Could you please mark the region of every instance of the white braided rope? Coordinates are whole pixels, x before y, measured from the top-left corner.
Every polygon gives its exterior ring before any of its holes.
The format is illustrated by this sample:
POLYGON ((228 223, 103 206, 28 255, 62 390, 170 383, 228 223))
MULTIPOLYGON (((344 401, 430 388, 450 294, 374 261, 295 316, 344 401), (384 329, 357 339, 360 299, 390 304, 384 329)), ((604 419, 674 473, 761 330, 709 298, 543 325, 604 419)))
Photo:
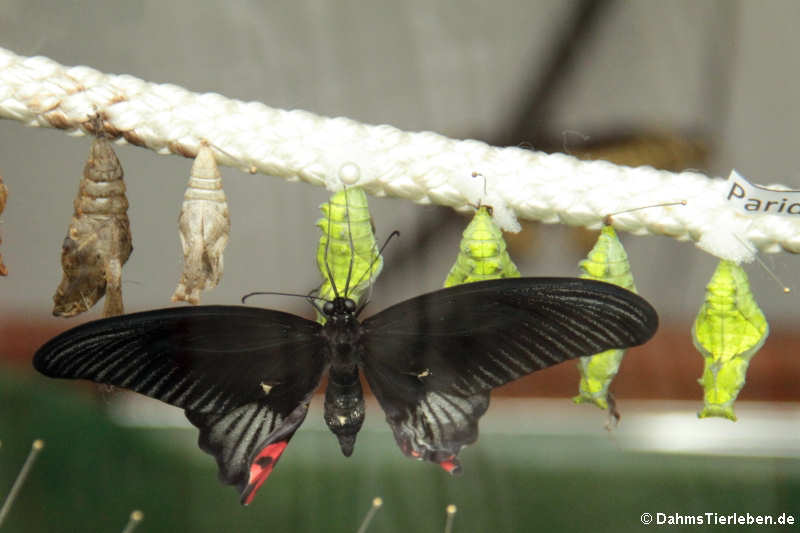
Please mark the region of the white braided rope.
POLYGON ((217 163, 249 171, 335 188, 340 187, 340 175, 349 182, 356 182, 373 195, 385 195, 465 209, 480 203, 492 205, 499 223, 506 229, 516 229, 518 218, 599 228, 607 213, 664 202, 686 200, 686 206, 647 209, 615 216, 614 226, 636 234, 659 234, 696 242, 699 247, 715 255, 740 262, 752 260, 756 248, 766 252, 787 251, 800 254, 800 218, 763 214, 754 216, 737 213, 725 203, 726 182, 694 172, 671 173, 647 167, 631 168, 600 161, 585 162, 564 154, 548 154, 516 148, 497 148, 475 140, 453 140, 432 132, 408 133, 389 126, 370 126, 345 118, 325 118, 300 110, 289 111, 270 108, 260 103, 233 100, 214 93, 196 94, 174 85, 149 83, 127 75, 107 75, 87 67, 64 67, 45 57, 20 57, 0 47, 0 117, 17 120, 31 126, 60 128, 78 136, 85 133, 89 117, 102 111, 110 133, 130 143, 152 149, 161 154, 176 153, 193 158, 203 138, 221 150, 217 163), (486 176, 486 193, 483 181, 472 178, 473 171, 486 176))

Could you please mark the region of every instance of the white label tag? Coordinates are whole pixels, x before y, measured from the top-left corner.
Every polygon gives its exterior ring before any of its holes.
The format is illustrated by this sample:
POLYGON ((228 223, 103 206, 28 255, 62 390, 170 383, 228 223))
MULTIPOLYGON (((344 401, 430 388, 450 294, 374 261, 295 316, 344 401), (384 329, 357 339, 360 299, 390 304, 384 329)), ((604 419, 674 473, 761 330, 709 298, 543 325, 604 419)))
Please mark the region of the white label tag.
POLYGON ((750 183, 733 169, 729 176, 726 197, 727 202, 738 211, 749 214, 773 214, 787 216, 800 216, 800 191, 790 190, 783 191, 764 188, 750 183))

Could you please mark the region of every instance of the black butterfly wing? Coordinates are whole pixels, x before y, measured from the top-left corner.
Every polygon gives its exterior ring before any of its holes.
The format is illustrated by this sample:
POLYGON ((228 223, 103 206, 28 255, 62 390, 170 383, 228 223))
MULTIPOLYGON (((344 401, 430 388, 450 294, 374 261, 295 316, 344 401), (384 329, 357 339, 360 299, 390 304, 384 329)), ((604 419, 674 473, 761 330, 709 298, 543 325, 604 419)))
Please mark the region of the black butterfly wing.
POLYGON ((36 352, 33 363, 37 370, 50 377, 84 379, 129 389, 185 409, 188 419, 200 429, 200 447, 217 458, 222 481, 239 487, 244 502, 248 503, 267 476, 290 439, 305 417, 310 396, 318 385, 326 364, 323 353, 325 342, 320 333, 321 325, 297 316, 276 311, 238 306, 200 306, 163 309, 103 319, 76 327, 52 339, 36 352))
POLYGON ((49 341, 36 352, 33 362, 35 369, 48 376, 59 378, 85 379, 129 389, 191 411, 220 413, 265 398, 264 385, 271 387, 270 402, 285 402, 293 408, 318 381, 316 370, 323 366, 322 348, 325 342, 319 334, 321 325, 287 313, 241 306, 198 306, 162 309, 108 318, 84 324, 63 333, 49 341))
POLYGON ((219 468, 219 478, 223 483, 236 486, 241 495, 241 504, 249 505, 257 491, 270 474, 295 432, 305 419, 314 388, 290 411, 272 406, 268 401, 253 402, 234 409, 224 414, 185 411, 188 420, 200 430, 198 444, 201 449, 215 457, 219 468))
POLYGON ((412 458, 430 461, 438 464, 449 473, 459 473, 461 469, 457 456, 462 447, 476 441, 478 437, 478 420, 487 410, 490 398, 490 390, 466 396, 441 391, 427 390, 422 383, 411 383, 416 377, 406 379, 377 374, 374 368, 365 366, 365 375, 371 389, 385 412, 387 421, 402 452, 412 458), (398 385, 400 380, 409 382, 398 385))
POLYGON ((363 368, 367 381, 387 414, 387 419, 403 452, 409 455, 437 462, 450 471, 458 468, 455 456, 463 445, 477 439, 477 421, 486 409, 491 389, 533 372, 576 357, 590 355, 609 349, 629 347, 644 343, 655 333, 658 323, 656 312, 643 298, 619 287, 601 282, 571 278, 516 278, 473 283, 440 290, 402 302, 365 320, 362 327, 363 368))

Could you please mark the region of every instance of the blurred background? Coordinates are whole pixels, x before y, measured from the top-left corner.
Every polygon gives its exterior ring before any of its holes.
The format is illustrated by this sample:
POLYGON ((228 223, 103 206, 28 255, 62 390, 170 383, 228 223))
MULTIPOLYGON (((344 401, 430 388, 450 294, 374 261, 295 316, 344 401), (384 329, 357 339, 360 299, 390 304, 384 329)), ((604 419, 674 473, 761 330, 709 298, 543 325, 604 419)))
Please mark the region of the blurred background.
MULTIPOLYGON (((34 438, 45 438, 46 447, 6 524, 7 531, 121 530, 132 508, 145 511, 140 531, 354 531, 375 495, 385 502, 369 531, 442 531, 446 504, 459 506, 454 531, 639 530, 641 512, 792 514, 800 520, 800 372, 797 318, 800 258, 782 254, 762 258, 794 292, 788 295, 756 264, 747 267, 755 296, 771 325, 770 337, 752 363, 737 409, 740 421, 698 420, 702 359, 691 344, 690 329, 717 261, 692 245, 665 238, 622 235, 640 292, 657 307, 663 324, 653 342, 629 352, 614 385, 623 423, 607 434, 604 411, 570 403, 579 379, 573 362, 550 369, 497 391, 481 425, 482 439, 461 454, 466 475, 452 479, 431 465, 407 461, 397 449, 376 404, 371 406, 353 458, 345 460, 322 422, 319 401, 250 509, 240 508, 235 491, 217 482, 213 459, 195 448, 196 433, 177 410, 124 393, 105 394, 92 385, 50 381, 32 372, 29 358, 52 335, 100 315, 101 303, 83 316, 68 320, 51 317, 52 296, 61 277, 60 254, 90 139, 0 121, 0 172, 11 194, 0 227, 2 253, 10 274, 0 284, 0 500, 8 490, 34 438)), ((795 161, 800 87, 797 58, 800 5, 790 0, 762 3, 729 0, 660 2, 505 0, 490 2, 357 1, 199 2, 74 2, 5 0, 0 15, 0 46, 24 56, 44 55, 64 65, 79 65, 279 107, 462 138, 676 170, 691 168, 726 177, 733 167, 754 183, 779 183, 800 190, 800 170, 795 161)), ((320 283, 314 260, 319 209, 329 193, 313 186, 222 168, 233 226, 221 286, 203 296, 203 303, 237 304, 242 294, 258 289, 306 293, 320 283)), ((134 251, 123 272, 126 311, 166 307, 183 267, 176 222, 192 161, 122 145, 116 149, 125 170, 134 251)), ((385 250, 385 266, 369 307, 375 312, 392 303, 440 287, 456 255, 460 234, 468 219, 445 208, 369 198, 379 241, 398 229, 402 236, 385 250)), ((508 236, 511 254, 524 275, 573 275, 597 235, 579 228, 525 223, 522 233, 508 236)), ((269 297, 257 304, 313 316, 303 300, 269 297)))

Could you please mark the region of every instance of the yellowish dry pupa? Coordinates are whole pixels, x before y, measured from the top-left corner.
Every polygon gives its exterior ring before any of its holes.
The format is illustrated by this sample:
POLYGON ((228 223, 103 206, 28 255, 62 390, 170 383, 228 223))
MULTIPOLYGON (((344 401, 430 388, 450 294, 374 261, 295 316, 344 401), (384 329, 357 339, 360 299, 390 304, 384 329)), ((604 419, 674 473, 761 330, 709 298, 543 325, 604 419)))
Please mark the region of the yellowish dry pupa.
MULTIPOLYGON (((316 224, 321 230, 316 259, 319 271, 323 278, 323 282, 315 295, 326 300, 331 300, 336 296, 347 296, 359 306, 368 288, 380 274, 383 264, 375 239, 371 216, 369 212, 366 193, 359 187, 349 187, 332 195, 329 201, 320 206, 323 216, 316 224)), ((324 323, 325 318, 318 312, 318 322, 324 323)))
POLYGON ((204 142, 200 147, 192 167, 178 222, 184 259, 184 268, 176 289, 172 297, 172 301, 186 301, 193 304, 200 303, 200 291, 210 289, 218 285, 223 272, 223 253, 228 241, 230 232, 230 216, 222 183, 213 150, 204 142))
MULTIPOLYGON (((620 286, 635 293, 636 289, 627 255, 612 225, 604 225, 595 245, 584 260, 580 261, 581 278, 602 281, 620 286)), ((572 399, 576 403, 592 403, 602 409, 609 409, 614 417, 619 418, 613 407, 613 400, 609 402, 610 397, 609 388, 611 382, 616 375, 626 350, 612 349, 590 356, 578 358, 578 369, 580 374, 579 394, 572 399)))
POLYGON ((104 317, 118 315, 124 312, 121 288, 122 267, 132 253, 132 242, 127 211, 128 206, 122 168, 109 140, 105 135, 100 117, 94 120, 96 138, 92 143, 77 196, 74 202, 74 213, 66 236, 63 242, 61 260, 63 272, 63 278, 55 293, 53 314, 57 316, 70 317, 88 310, 104 295, 106 296, 103 312, 104 317))
POLYGON ((458 255, 444 283, 444 288, 466 283, 505 278, 519 277, 520 273, 508 254, 506 244, 501 230, 492 217, 491 208, 487 206, 480 206, 476 211, 472 220, 464 230, 460 243, 458 255))
POLYGON ((733 405, 745 382, 746 372, 751 359, 764 343, 769 333, 769 326, 763 313, 758 306, 750 290, 747 275, 741 267, 732 261, 721 260, 707 286, 705 300, 692 327, 692 336, 695 347, 700 351, 704 359, 704 370, 699 382, 704 390, 704 407, 698 414, 699 418, 712 417, 723 417, 736 422, 733 405))

